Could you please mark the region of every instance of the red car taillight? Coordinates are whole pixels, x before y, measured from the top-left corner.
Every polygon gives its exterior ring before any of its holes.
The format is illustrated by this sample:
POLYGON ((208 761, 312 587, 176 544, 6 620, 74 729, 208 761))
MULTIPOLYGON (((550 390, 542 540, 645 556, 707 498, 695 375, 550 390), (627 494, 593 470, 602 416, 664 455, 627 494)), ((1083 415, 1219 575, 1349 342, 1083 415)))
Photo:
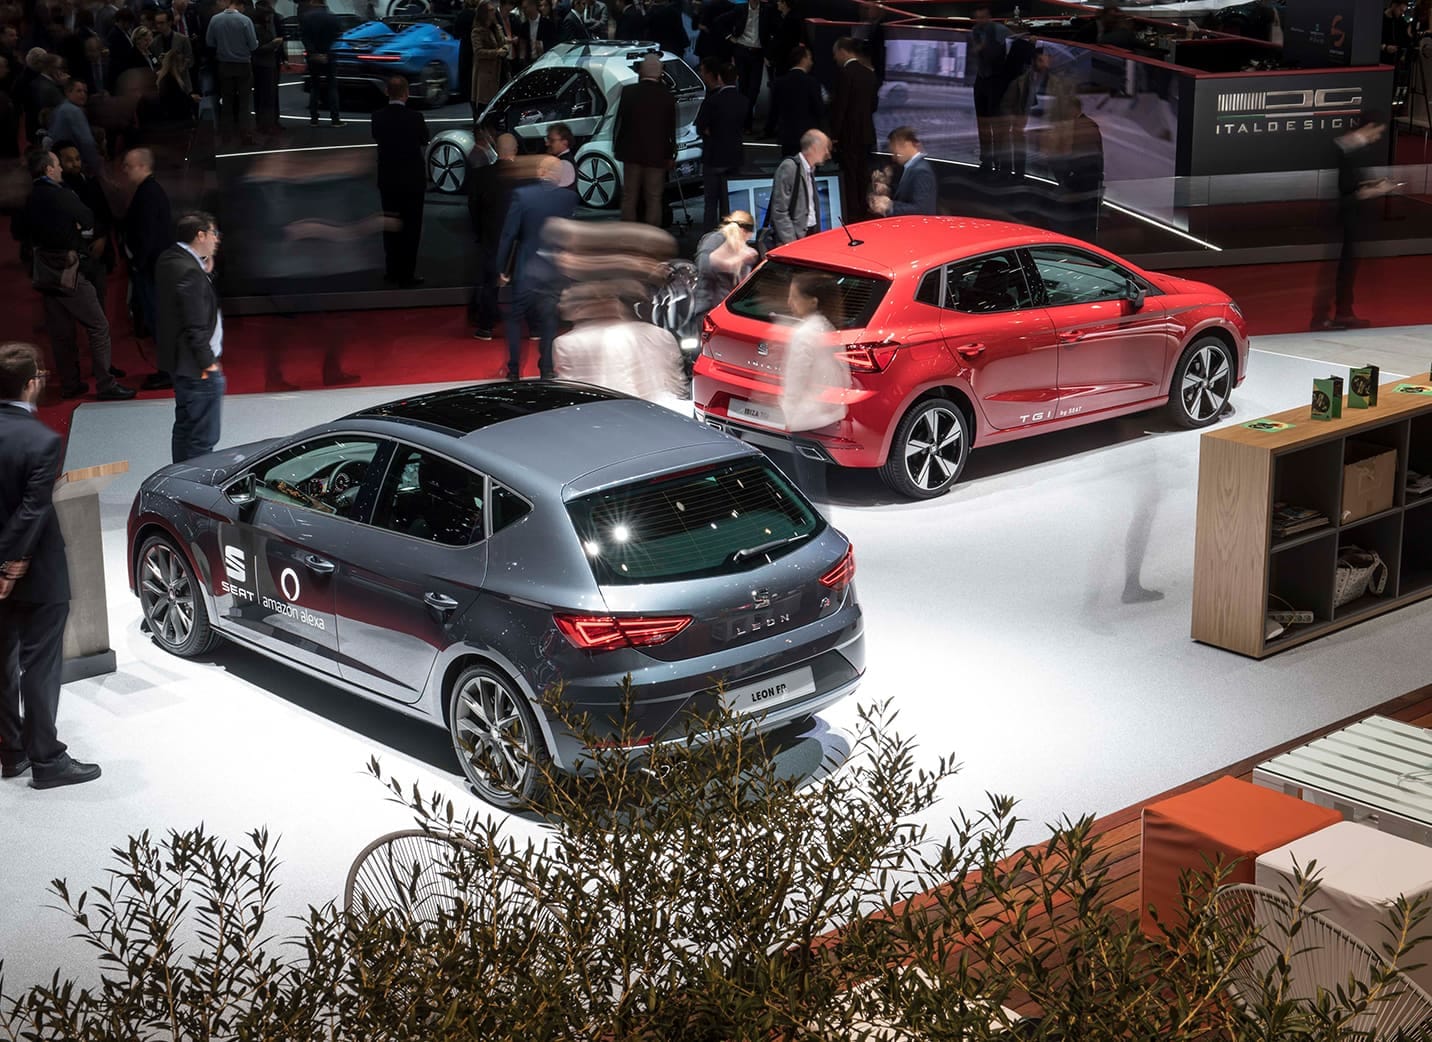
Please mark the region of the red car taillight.
POLYGON ((833 589, 841 590, 850 585, 854 576, 856 567, 853 549, 851 545, 838 564, 819 578, 819 583, 833 589))
POLYGON ((691 616, 646 617, 636 616, 589 616, 556 614, 553 620, 566 638, 578 649, 598 651, 626 647, 651 647, 665 643, 675 637, 693 621, 691 616))
POLYGON ((849 345, 839 353, 839 357, 848 364, 852 372, 869 373, 879 372, 888 367, 896 352, 897 345, 883 343, 860 343, 849 345))
POLYGON ((716 325, 709 315, 703 316, 700 334, 700 340, 703 345, 709 342, 716 330, 716 325))

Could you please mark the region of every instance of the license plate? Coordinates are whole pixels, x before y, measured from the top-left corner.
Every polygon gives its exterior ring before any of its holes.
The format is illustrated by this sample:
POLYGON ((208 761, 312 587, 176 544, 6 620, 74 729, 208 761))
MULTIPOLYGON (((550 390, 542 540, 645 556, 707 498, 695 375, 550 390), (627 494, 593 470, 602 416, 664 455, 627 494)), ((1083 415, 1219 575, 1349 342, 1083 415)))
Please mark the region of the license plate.
POLYGON ((813 694, 816 690, 811 667, 807 666, 753 683, 726 689, 724 693, 725 701, 730 710, 737 713, 758 712, 813 694))
POLYGON ((779 407, 740 399, 732 398, 728 406, 728 415, 733 418, 780 430, 785 430, 784 417, 779 407))

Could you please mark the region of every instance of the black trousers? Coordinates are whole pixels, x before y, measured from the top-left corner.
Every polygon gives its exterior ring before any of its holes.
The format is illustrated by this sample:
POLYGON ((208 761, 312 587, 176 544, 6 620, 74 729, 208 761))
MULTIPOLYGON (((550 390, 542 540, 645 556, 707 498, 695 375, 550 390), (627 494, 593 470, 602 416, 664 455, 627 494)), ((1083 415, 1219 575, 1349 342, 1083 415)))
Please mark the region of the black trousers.
POLYGON ((1331 317, 1337 319, 1354 317, 1354 291, 1361 250, 1361 229, 1364 219, 1366 203, 1360 202, 1343 202, 1340 209, 1341 243, 1335 265, 1324 267, 1320 275, 1314 301, 1313 319, 1315 323, 1331 317))
POLYGON ((979 140, 980 162, 983 168, 1000 169, 1001 162, 1008 150, 1007 133, 1000 123, 1001 106, 1006 85, 1004 79, 998 76, 976 77, 973 86, 973 95, 979 140))
POLYGON ((253 66, 249 63, 218 62, 219 107, 218 120, 221 132, 227 127, 249 135, 254 125, 252 102, 254 82, 253 66))
POLYGON ((277 131, 279 124, 279 68, 276 64, 271 66, 255 65, 254 73, 253 101, 258 129, 267 132, 277 131))
POLYGON ((380 189, 381 203, 386 217, 397 220, 397 228, 384 231, 385 270, 388 278, 400 282, 412 279, 415 274, 421 235, 424 205, 424 191, 384 191, 380 189))
POLYGON ((499 319, 498 296, 499 288, 497 259, 495 253, 484 248, 478 250, 478 278, 473 288, 469 302, 469 317, 475 328, 490 331, 494 329, 499 319))
POLYGON ((729 199, 727 187, 727 178, 734 170, 707 168, 704 172, 704 210, 703 231, 709 232, 715 228, 721 217, 725 215, 729 207, 729 199))
POLYGON ((871 186, 869 147, 864 145, 851 147, 841 144, 837 157, 841 177, 842 215, 846 223, 861 220, 867 216, 867 201, 871 186))
POLYGON ((62 764, 67 746, 58 739, 56 721, 61 682, 63 634, 69 611, 69 602, 38 604, 7 599, 0 602, 0 751, 9 764, 26 757, 38 768, 62 764))
POLYGON ((109 325, 96 288, 81 274, 75 289, 71 294, 42 294, 44 316, 62 388, 74 388, 80 385, 83 378, 80 370, 76 324, 84 328, 90 349, 92 374, 100 391, 113 387, 115 381, 109 370, 111 359, 111 338, 109 325))
POLYGON ((549 287, 532 287, 516 284, 513 291, 506 327, 509 350, 508 376, 512 379, 520 379, 523 341, 522 333, 524 325, 539 340, 539 373, 543 379, 550 378, 554 373, 553 347, 559 322, 558 295, 549 287))
POLYGON ((748 107, 745 122, 744 129, 750 131, 752 127, 754 108, 761 87, 764 71, 763 52, 758 48, 754 49, 741 45, 733 45, 733 62, 736 68, 738 78, 737 87, 742 96, 747 100, 748 107))
POLYGON ((307 63, 310 117, 317 119, 320 115, 320 99, 326 104, 331 118, 336 120, 340 118, 338 88, 331 61, 315 62, 311 60, 307 63))

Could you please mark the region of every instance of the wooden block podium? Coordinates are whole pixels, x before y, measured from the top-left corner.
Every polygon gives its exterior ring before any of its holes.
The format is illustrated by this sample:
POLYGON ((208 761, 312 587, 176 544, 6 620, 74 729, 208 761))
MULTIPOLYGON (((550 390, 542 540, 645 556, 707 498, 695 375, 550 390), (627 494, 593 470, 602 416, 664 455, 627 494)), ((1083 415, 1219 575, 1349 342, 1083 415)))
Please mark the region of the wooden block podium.
POLYGON ((106 587, 99 503, 99 494, 115 476, 129 471, 128 461, 123 461, 61 473, 52 497, 65 544, 71 589, 70 611, 64 635, 62 684, 115 671, 116 657, 109 644, 106 587))

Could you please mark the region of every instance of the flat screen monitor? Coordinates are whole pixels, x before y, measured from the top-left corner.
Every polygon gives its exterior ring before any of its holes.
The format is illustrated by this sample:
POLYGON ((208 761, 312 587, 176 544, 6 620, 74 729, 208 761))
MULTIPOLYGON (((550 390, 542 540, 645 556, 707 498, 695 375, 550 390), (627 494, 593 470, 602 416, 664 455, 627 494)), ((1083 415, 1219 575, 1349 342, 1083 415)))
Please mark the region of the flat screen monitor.
MULTIPOLYGON (((728 179, 727 188, 730 210, 746 210, 753 215, 758 229, 764 226, 772 188, 771 178, 753 177, 733 177, 728 179)), ((819 202, 820 226, 824 231, 838 226, 842 217, 838 179, 837 175, 818 175, 814 178, 819 202)))

